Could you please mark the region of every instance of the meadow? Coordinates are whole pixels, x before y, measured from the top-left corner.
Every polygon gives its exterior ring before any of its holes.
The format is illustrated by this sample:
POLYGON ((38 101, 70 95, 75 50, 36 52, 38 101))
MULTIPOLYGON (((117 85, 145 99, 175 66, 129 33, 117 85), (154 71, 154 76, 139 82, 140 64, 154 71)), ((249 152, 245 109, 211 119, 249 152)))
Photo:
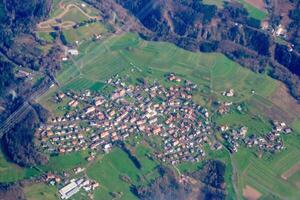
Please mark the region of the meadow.
MULTIPOLYGON (((243 106, 244 110, 240 112, 234 110, 227 115, 213 117, 217 124, 226 124, 234 126, 240 126, 244 125, 249 127, 249 132, 255 134, 263 134, 271 130, 270 121, 273 115, 269 113, 268 109, 274 109, 279 118, 285 119, 288 111, 289 122, 294 121, 293 126, 295 131, 294 135, 285 137, 285 144, 287 148, 282 152, 274 156, 265 156, 258 158, 255 153, 248 149, 241 149, 238 153, 231 156, 225 151, 214 153, 210 151, 209 158, 218 158, 224 161, 228 167, 226 174, 226 182, 230 197, 234 195, 234 187, 237 187, 237 197, 241 197, 243 188, 248 185, 258 190, 265 197, 288 197, 292 199, 299 194, 297 189, 291 181, 284 181, 280 178, 280 174, 289 169, 294 164, 300 161, 295 155, 300 155, 297 140, 300 128, 297 114, 293 112, 293 106, 280 104, 271 97, 277 91, 280 84, 265 74, 258 74, 240 66, 223 55, 218 53, 209 53, 189 52, 179 48, 172 44, 161 42, 152 42, 144 41, 134 34, 130 33, 120 36, 115 36, 103 41, 85 41, 79 47, 80 54, 71 61, 65 63, 57 78, 61 85, 61 89, 53 89, 52 94, 58 90, 72 89, 77 90, 91 89, 92 85, 97 83, 101 84, 100 93, 107 88, 105 81, 115 74, 127 78, 127 82, 131 84, 137 83, 137 79, 143 77, 149 82, 157 81, 167 86, 171 83, 164 81, 164 74, 171 72, 175 73, 181 77, 192 81, 199 85, 194 100, 211 108, 211 101, 230 101, 243 106), (231 88, 235 90, 235 96, 230 98, 222 96, 222 92, 231 88), (237 175, 232 181, 233 165, 237 175), (285 160, 283 165, 281 159, 285 160)), ((125 199, 133 198, 129 192, 129 186, 119 180, 118 176, 100 178, 113 170, 113 174, 127 173, 133 182, 138 181, 138 174, 143 173, 130 164, 132 169, 127 169, 125 164, 116 164, 115 157, 125 157, 116 155, 123 154, 116 150, 99 161, 89 167, 88 174, 108 184, 103 187, 107 189, 97 191, 95 194, 104 198, 111 192, 111 186, 119 184, 117 190, 122 191, 125 199), (126 167, 119 169, 119 165, 126 167)), ((177 167, 183 172, 193 170, 201 167, 201 163, 193 165, 186 163, 177 167)), ((49 94, 42 98, 44 101, 51 97, 49 94)), ((130 163, 126 157, 121 163, 130 163)))
MULTIPOLYGON (((268 14, 267 11, 260 9, 249 3, 245 0, 235 0, 238 2, 242 4, 243 4, 244 8, 248 11, 250 17, 254 18, 258 20, 262 21, 267 18, 268 14)), ((210 5, 215 5, 219 8, 223 8, 226 1, 222 0, 203 0, 203 3, 210 5)))
POLYGON ((43 199, 48 200, 56 200, 59 198, 57 194, 57 190, 55 186, 51 186, 41 183, 37 184, 35 184, 28 186, 27 185, 24 189, 24 192, 26 199, 31 200, 39 200, 43 199))
POLYGON ((63 31, 63 33, 68 43, 74 43, 75 41, 79 41, 79 42, 83 40, 88 39, 95 35, 99 35, 104 33, 106 32, 106 28, 101 24, 98 22, 93 22, 95 23, 87 24, 85 25, 75 29, 74 28, 67 30, 63 31))
POLYGON ((119 195, 121 199, 127 200, 137 199, 137 197, 131 192, 130 188, 132 184, 137 185, 145 185, 159 175, 155 170, 156 165, 155 161, 148 159, 145 154, 150 150, 144 147, 140 146, 137 151, 138 153, 137 157, 141 163, 142 167, 141 170, 137 168, 125 152, 118 148, 113 149, 110 153, 106 155, 102 158, 97 160, 91 165, 87 169, 87 175, 91 178, 99 182, 101 186, 94 194, 95 199, 112 199, 112 194, 114 193, 119 195), (121 176, 126 176, 128 180, 127 182, 122 180, 121 176))

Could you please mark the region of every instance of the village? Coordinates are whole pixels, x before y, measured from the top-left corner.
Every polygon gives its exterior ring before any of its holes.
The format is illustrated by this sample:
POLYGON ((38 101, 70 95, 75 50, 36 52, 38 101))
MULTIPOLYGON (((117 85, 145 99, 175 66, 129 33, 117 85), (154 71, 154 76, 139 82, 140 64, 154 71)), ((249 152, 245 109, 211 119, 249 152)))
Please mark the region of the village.
MULTIPOLYGON (((150 84, 142 82, 136 85, 128 85, 117 76, 108 80, 107 84, 116 89, 106 96, 87 90, 83 92, 66 91, 56 94, 52 99, 57 103, 67 101, 67 110, 64 116, 52 118, 48 123, 43 125, 37 130, 36 134, 41 146, 46 152, 60 154, 83 150, 89 150, 90 154, 88 161, 94 160, 98 151, 109 153, 117 142, 124 141, 128 138, 138 136, 159 136, 161 147, 155 151, 154 157, 162 162, 174 165, 184 162, 197 162, 206 157, 205 146, 209 146, 213 150, 218 150, 225 147, 232 153, 236 153, 241 145, 263 151, 274 153, 285 148, 279 134, 288 134, 293 131, 283 122, 273 121, 273 131, 262 136, 250 135, 246 126, 236 128, 225 125, 217 126, 211 121, 209 110, 195 103, 192 98, 193 92, 197 90, 197 85, 188 80, 184 80, 172 73, 165 76, 171 86, 167 88, 156 82, 150 84), (222 133, 223 142, 215 140, 215 133, 222 133)), ((71 191, 62 193, 62 198, 68 198, 77 192, 82 186, 74 180, 67 183, 74 186, 71 191)), ((232 103, 224 102, 219 104, 218 114, 223 115, 229 112, 232 103)), ((221 95, 231 97, 235 95, 234 90, 230 89, 221 95)))

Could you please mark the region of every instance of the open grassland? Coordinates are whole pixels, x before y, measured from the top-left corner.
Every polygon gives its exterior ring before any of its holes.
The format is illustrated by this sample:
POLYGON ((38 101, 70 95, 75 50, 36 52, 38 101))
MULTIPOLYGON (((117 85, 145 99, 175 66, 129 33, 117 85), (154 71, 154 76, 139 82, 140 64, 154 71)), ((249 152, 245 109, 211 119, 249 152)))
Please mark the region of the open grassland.
POLYGON ((47 42, 53 42, 54 38, 47 32, 38 32, 38 37, 43 40, 47 42))
POLYGON ((96 180, 100 183, 101 187, 95 192, 95 199, 112 199, 111 193, 117 193, 120 195, 120 199, 128 200, 137 199, 137 198, 130 190, 131 184, 142 185, 149 182, 154 179, 159 174, 155 171, 156 163, 149 159, 145 155, 149 150, 141 146, 142 147, 138 147, 137 152, 138 153, 137 157, 141 163, 142 167, 141 169, 138 169, 130 159, 126 153, 120 149, 116 148, 110 153, 106 155, 101 159, 94 162, 91 166, 87 168, 87 175, 91 178, 96 180), (127 182, 121 179, 121 176, 127 176, 128 181, 127 182))
MULTIPOLYGON (((261 21, 267 18, 268 14, 266 10, 257 6, 252 3, 248 3, 252 0, 235 0, 238 2, 242 4, 243 4, 244 8, 248 11, 250 17, 254 18, 261 21)), ((226 0, 203 0, 203 3, 210 5, 215 5, 219 8, 223 8, 225 3, 226 3, 226 0)), ((259 1, 261 0, 257 0, 255 1, 259 1)))
POLYGON ((80 41, 91 38, 91 37, 95 35, 99 35, 105 33, 106 31, 105 27, 101 24, 99 22, 95 22, 95 23, 88 24, 75 29, 74 28, 67 30, 63 31, 63 33, 68 43, 73 43, 76 41, 80 41))
POLYGON ((40 184, 35 184, 28 186, 25 187, 24 190, 25 195, 26 199, 31 200, 43 200, 41 199, 48 200, 56 200, 59 198, 56 193, 56 187, 43 184, 44 183, 38 183, 40 184))
POLYGON ((250 16, 258 20, 264 20, 268 15, 266 11, 262 9, 258 8, 253 5, 249 3, 245 0, 239 0, 237 1, 243 4, 243 5, 247 10, 250 16))
POLYGON ((82 166, 86 164, 87 164, 87 160, 86 160, 88 156, 88 152, 86 151, 82 151, 80 152, 73 152, 68 154, 56 156, 51 156, 48 163, 46 165, 40 166, 39 165, 39 169, 45 172, 49 171, 54 172, 59 172, 69 170, 74 168, 78 166, 82 166))
POLYGON ((222 0, 203 0, 203 3, 209 5, 215 5, 219 8, 223 8, 224 4, 224 1, 222 0))

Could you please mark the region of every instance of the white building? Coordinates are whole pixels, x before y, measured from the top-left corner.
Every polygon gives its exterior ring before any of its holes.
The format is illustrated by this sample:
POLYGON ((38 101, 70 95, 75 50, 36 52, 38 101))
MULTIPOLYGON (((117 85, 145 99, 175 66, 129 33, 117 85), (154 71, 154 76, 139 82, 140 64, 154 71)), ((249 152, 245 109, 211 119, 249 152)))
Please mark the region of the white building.
POLYGON ((70 54, 74 56, 75 56, 79 55, 79 51, 76 49, 69 49, 68 52, 70 54))

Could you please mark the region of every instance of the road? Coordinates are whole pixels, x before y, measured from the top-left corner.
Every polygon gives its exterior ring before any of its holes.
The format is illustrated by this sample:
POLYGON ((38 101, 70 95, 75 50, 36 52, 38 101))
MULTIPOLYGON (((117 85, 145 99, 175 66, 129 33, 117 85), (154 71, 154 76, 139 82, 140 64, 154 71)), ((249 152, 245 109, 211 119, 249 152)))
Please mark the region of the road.
POLYGON ((32 101, 34 101, 39 97, 46 93, 50 87, 51 86, 47 86, 47 87, 42 88, 33 93, 22 105, 5 120, 0 126, 0 139, 2 138, 4 134, 8 133, 11 128, 12 128, 18 123, 22 120, 23 120, 26 115, 33 109, 30 103, 32 101))
POLYGON ((74 4, 70 4, 65 8, 61 8, 64 9, 62 13, 61 13, 57 16, 54 18, 49 19, 38 24, 37 23, 37 28, 40 29, 47 29, 52 28, 53 25, 58 26, 61 28, 68 28, 72 27, 77 24, 76 23, 71 21, 66 21, 60 24, 58 24, 56 20, 59 19, 63 18, 65 14, 67 14, 71 8, 76 8, 84 15, 89 19, 94 19, 98 20, 101 18, 98 16, 91 16, 83 11, 81 8, 74 4))

